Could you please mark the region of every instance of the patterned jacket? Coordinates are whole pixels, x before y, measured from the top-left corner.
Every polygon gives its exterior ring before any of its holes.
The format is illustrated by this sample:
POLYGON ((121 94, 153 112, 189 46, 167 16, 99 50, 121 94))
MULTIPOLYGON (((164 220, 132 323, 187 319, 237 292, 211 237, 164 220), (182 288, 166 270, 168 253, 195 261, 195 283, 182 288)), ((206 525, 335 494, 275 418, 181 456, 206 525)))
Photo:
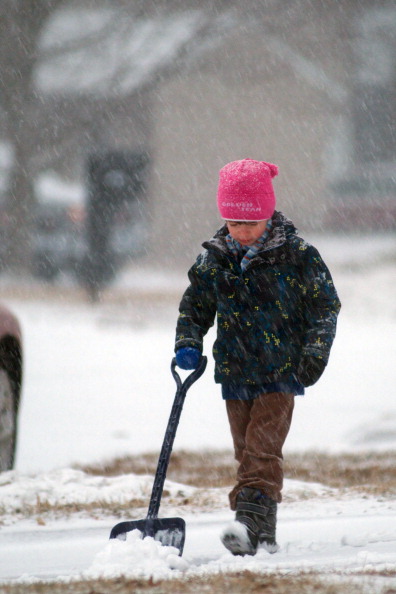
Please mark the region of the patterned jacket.
POLYGON ((337 318, 341 305, 330 274, 317 249, 299 237, 293 223, 280 212, 275 211, 271 233, 262 250, 253 257, 244 272, 229 251, 226 244, 227 227, 223 226, 210 241, 203 243, 204 250, 188 272, 190 283, 181 300, 177 325, 175 350, 184 346, 191 346, 203 350, 203 338, 217 317, 217 338, 213 347, 215 363, 215 380, 218 384, 231 382, 253 385, 296 379, 298 365, 304 353, 322 359, 326 364, 335 335, 337 318))

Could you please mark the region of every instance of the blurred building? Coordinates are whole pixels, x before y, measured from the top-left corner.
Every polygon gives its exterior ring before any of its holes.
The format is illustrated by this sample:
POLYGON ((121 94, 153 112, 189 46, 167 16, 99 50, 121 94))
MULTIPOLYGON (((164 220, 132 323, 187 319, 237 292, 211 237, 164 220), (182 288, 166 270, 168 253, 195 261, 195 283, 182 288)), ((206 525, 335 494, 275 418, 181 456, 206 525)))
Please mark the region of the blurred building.
MULTIPOLYGON (((147 256, 160 264, 187 265, 200 249, 201 241, 209 237, 219 224, 215 203, 218 169, 227 161, 247 157, 278 163, 281 172, 274 182, 279 205, 301 229, 355 229, 358 222, 364 228, 393 228, 396 220, 395 94, 396 90, 396 6, 386 0, 339 0, 335 2, 312 0, 252 2, 149 0, 122 3, 122 19, 117 18, 114 7, 98 10, 78 8, 78 14, 70 10, 56 13, 43 35, 42 44, 48 55, 37 69, 36 84, 48 105, 49 121, 56 122, 59 136, 80 129, 79 145, 66 144, 57 166, 66 175, 84 178, 82 167, 86 154, 95 149, 141 149, 150 151, 152 167, 147 199, 147 211, 151 232, 147 245, 147 256), (66 56, 49 51, 62 32, 66 42, 85 34, 88 26, 101 31, 101 41, 93 51, 80 43, 66 56), (114 17, 119 27, 110 26, 114 17)), ((52 149, 60 151, 60 145, 53 142, 52 149)))

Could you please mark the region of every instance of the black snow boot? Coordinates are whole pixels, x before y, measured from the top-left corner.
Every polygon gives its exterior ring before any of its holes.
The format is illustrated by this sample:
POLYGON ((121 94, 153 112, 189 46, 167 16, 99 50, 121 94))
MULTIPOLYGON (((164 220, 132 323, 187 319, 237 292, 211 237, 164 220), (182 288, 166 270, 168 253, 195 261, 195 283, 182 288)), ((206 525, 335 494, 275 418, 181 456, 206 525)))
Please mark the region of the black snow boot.
POLYGON ((231 551, 234 555, 255 555, 259 547, 263 548, 271 553, 275 553, 279 548, 276 542, 276 525, 277 503, 257 489, 246 487, 237 495, 237 503, 235 521, 229 524, 224 530, 221 536, 221 539, 225 547, 231 551))

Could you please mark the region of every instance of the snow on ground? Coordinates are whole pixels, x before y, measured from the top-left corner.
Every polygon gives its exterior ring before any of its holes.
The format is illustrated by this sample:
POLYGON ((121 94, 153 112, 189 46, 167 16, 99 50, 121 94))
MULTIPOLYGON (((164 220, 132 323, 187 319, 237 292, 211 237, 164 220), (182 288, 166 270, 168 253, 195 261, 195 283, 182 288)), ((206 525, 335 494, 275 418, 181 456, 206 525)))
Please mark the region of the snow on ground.
MULTIPOLYGON (((0 534, 1 557, 0 564, 0 581, 15 580, 26 583, 39 578, 62 580, 82 577, 86 579, 111 578, 123 575, 132 578, 149 577, 162 578, 203 576, 219 572, 235 572, 245 570, 269 573, 289 573, 313 570, 321 573, 336 572, 351 577, 358 572, 394 570, 396 565, 396 502, 372 497, 347 495, 320 485, 285 480, 287 499, 279 509, 278 534, 281 550, 273 556, 262 550, 254 557, 235 558, 222 547, 219 538, 220 530, 233 518, 226 506, 227 489, 212 489, 213 510, 189 512, 168 508, 161 513, 162 517, 181 516, 186 520, 186 542, 183 557, 178 557, 176 550, 171 547, 163 547, 149 538, 142 541, 136 532, 129 533, 127 541, 108 540, 110 529, 118 520, 101 519, 91 520, 77 518, 48 522, 38 525, 28 520, 2 527, 0 534)), ((147 477, 128 476, 106 479, 89 477, 67 470, 16 479, 16 486, 1 485, 1 490, 6 492, 6 505, 10 512, 32 496, 32 487, 36 484, 38 496, 46 496, 53 501, 85 501, 96 495, 122 502, 127 500, 129 493, 147 492, 147 477)), ((182 490, 190 493, 194 488, 177 485, 167 481, 166 488, 176 495, 182 490)))
MULTIPOLYGON (((4 510, 5 523, 0 532, 0 547, 6 552, 0 562, 0 579, 30 579, 47 576, 62 579, 72 575, 100 576, 117 574, 165 576, 246 569, 265 571, 293 571, 301 568, 350 572, 361 570, 396 567, 396 502, 371 497, 361 498, 306 484, 304 499, 296 495, 302 485, 288 480, 284 488, 288 498, 279 510, 279 537, 281 552, 271 556, 262 551, 254 558, 234 558, 222 548, 217 536, 225 522, 232 518, 226 503, 226 492, 218 490, 217 508, 183 514, 187 522, 187 540, 183 561, 149 541, 106 542, 112 523, 109 519, 54 521, 42 527, 26 520, 17 522, 14 513, 18 507, 43 496, 57 502, 88 502, 90 497, 116 498, 120 503, 133 494, 151 491, 151 477, 91 477, 70 468, 75 463, 99 462, 120 455, 159 450, 175 392, 175 385, 170 373, 177 303, 185 282, 185 275, 162 276, 136 265, 120 277, 116 286, 133 292, 129 304, 109 300, 96 306, 76 301, 27 300, 16 297, 6 300, 22 321, 25 347, 25 375, 16 471, 0 476, 0 500, 4 510), (149 298, 160 289, 166 299, 149 298)), ((297 401, 294 420, 285 451, 317 450, 330 452, 396 449, 395 355, 396 307, 396 238, 387 236, 375 238, 315 238, 314 242, 330 266, 343 306, 330 363, 322 380, 297 401)), ((188 393, 175 442, 175 449, 231 448, 231 443, 220 390, 213 382, 213 365, 211 361, 205 374, 188 393)), ((178 490, 191 488, 169 484, 166 488, 178 490)), ((209 355, 213 332, 205 345, 209 355)))

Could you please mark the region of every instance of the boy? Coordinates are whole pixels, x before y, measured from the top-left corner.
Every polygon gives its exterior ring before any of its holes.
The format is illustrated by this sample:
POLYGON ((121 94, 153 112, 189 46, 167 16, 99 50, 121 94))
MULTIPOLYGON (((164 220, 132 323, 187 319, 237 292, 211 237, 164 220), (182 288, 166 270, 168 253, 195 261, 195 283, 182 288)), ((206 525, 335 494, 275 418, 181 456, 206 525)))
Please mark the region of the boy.
POLYGON ((238 468, 236 484, 229 496, 231 509, 236 511, 235 521, 225 528, 221 536, 223 544, 235 555, 254 555, 260 546, 272 553, 278 550, 276 539, 276 514, 283 483, 282 449, 291 424, 295 395, 304 395, 304 388, 313 385, 321 376, 327 363, 334 338, 340 303, 329 272, 317 250, 298 236, 294 224, 276 209, 272 178, 279 172, 276 165, 249 159, 229 163, 220 170, 217 203, 224 225, 211 240, 203 244, 204 249, 189 272, 190 283, 181 300, 176 331, 175 353, 178 366, 184 369, 196 369, 201 356, 204 337, 217 315, 217 337, 213 349, 215 364, 215 381, 222 386, 238 468))

